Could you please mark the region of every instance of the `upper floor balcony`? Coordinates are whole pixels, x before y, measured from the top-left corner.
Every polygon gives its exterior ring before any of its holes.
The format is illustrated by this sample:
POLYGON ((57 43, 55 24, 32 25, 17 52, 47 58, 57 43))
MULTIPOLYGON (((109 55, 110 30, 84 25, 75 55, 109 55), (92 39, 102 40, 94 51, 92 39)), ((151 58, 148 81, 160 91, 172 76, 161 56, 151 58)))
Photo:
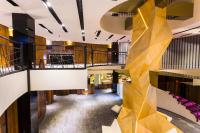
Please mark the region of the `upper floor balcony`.
MULTIPOLYGON (((119 47, 114 50, 110 48, 106 45, 102 46, 84 44, 66 45, 48 45, 44 44, 34 45, 23 45, 23 43, 17 42, 4 37, 0 36, 1 40, 5 41, 9 44, 0 44, 0 76, 2 76, 15 72, 27 69, 38 70, 50 70, 54 69, 58 70, 71 69, 87 69, 88 67, 101 66, 124 66, 126 61, 128 48, 123 49, 119 47), (23 56, 27 55, 30 57, 23 56), (28 46, 28 51, 27 49, 28 46)), ((119 45, 121 44, 116 44, 119 45)))

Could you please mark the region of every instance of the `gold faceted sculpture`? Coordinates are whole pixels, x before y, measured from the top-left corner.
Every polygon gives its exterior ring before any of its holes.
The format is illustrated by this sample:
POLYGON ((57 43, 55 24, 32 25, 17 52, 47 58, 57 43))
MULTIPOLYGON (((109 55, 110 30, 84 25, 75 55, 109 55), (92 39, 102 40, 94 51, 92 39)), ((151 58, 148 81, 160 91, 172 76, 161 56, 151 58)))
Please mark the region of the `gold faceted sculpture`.
POLYGON ((155 6, 154 0, 147 0, 138 10, 137 15, 133 17, 132 45, 131 45, 126 65, 126 69, 129 70, 132 82, 124 85, 124 96, 122 109, 119 115, 118 120, 120 126, 123 133, 177 133, 183 132, 177 128, 167 120, 166 116, 162 115, 161 113, 157 112, 156 93, 156 89, 150 85, 149 70, 158 70, 160 66, 160 61, 162 56, 169 44, 172 38, 172 34, 166 20, 166 9, 159 8, 155 6))

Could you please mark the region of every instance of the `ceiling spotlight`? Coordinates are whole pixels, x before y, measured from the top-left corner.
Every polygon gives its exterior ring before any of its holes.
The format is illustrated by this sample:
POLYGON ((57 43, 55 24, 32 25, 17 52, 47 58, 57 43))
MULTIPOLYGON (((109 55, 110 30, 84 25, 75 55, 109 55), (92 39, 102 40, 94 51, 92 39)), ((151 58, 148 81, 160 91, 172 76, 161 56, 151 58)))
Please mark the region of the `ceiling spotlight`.
POLYGON ((80 31, 82 32, 80 33, 85 34, 85 31, 83 30, 80 31))
POLYGON ((46 5, 49 7, 51 7, 52 6, 50 2, 46 1, 46 5))
POLYGON ((47 2, 43 2, 44 5, 47 9, 48 7, 46 3, 47 2))

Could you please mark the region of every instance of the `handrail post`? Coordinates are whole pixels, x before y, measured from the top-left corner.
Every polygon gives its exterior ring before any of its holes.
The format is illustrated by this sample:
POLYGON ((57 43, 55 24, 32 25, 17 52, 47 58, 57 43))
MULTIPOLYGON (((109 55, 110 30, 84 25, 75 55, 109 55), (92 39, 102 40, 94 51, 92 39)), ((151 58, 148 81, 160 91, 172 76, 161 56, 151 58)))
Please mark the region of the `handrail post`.
POLYGON ((32 62, 34 62, 34 66, 32 67, 36 68, 36 61, 37 63, 36 56, 36 45, 34 43, 33 47, 33 51, 32 62))
POLYGON ((94 51, 92 47, 91 51, 91 55, 92 67, 94 66, 94 51))
POLYGON ((87 46, 84 46, 84 67, 86 70, 87 66, 87 46))
POLYGON ((107 49, 107 66, 109 63, 109 51, 107 49))
MULTIPOLYGON (((23 50, 23 45, 24 44, 20 43, 20 50, 19 57, 19 61, 17 61, 17 62, 21 63, 16 65, 22 65, 24 68, 24 61, 23 56, 24 58, 23 53, 24 55, 23 50)), ((15 57, 14 56, 14 58, 15 58, 15 57)))

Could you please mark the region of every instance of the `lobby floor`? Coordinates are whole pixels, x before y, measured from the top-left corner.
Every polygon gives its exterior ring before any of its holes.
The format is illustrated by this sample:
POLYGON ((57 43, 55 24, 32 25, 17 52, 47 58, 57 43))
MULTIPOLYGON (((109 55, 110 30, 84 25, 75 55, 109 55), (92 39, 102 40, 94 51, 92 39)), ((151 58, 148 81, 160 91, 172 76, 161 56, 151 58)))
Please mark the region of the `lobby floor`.
POLYGON ((84 95, 76 95, 72 94, 74 95, 62 96, 55 96, 55 101, 52 105, 48 105, 47 108, 47 112, 45 117, 40 126, 40 133, 102 133, 102 127, 103 125, 107 126, 111 125, 116 116, 116 114, 115 113, 111 111, 111 107, 116 104, 121 104, 121 100, 120 99, 117 95, 113 94, 106 94, 84 95))
MULTIPOLYGON (((45 117, 40 126, 40 133, 102 133, 102 127, 103 125, 108 126, 110 126, 115 118, 116 118, 116 114, 115 113, 111 111, 111 107, 116 104, 120 105, 121 104, 121 100, 120 99, 117 95, 113 94, 105 94, 83 95, 76 95, 72 94, 74 95, 62 96, 55 96, 55 102, 52 104, 47 106, 47 112, 45 117)), ((179 127, 183 132, 188 133, 200 133, 200 126, 191 121, 171 112, 161 109, 159 109, 159 111, 164 113, 172 117, 173 117, 173 119, 172 123, 179 127)))

